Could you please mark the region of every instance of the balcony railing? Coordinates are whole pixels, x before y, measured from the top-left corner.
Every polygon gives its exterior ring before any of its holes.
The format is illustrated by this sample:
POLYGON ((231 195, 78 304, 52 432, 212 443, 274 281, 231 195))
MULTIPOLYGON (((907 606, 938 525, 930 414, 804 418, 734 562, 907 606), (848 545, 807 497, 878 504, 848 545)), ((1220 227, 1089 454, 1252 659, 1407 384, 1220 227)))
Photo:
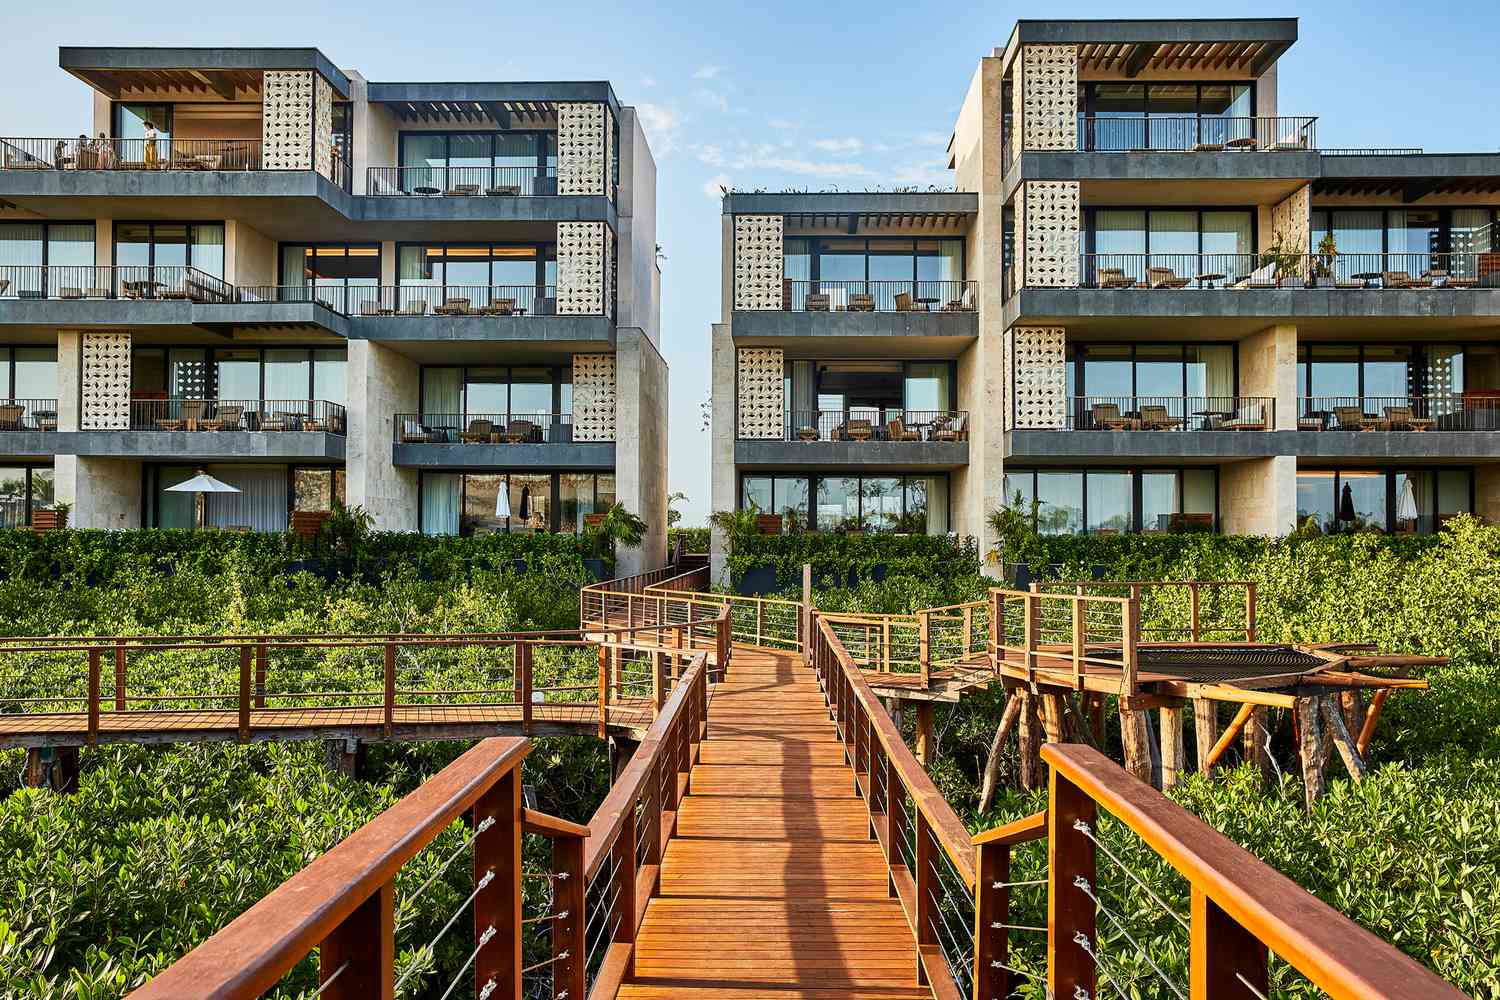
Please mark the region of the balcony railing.
POLYGON ((349 288, 345 311, 350 315, 371 316, 523 316, 555 315, 557 311, 556 286, 528 284, 524 285, 411 285, 349 288))
POLYGON ((1079 151, 1158 151, 1233 152, 1315 150, 1315 117, 1257 117, 1171 116, 1094 117, 1080 115, 1078 119, 1079 151))
POLYGON ((57 427, 58 401, 53 399, 0 398, 0 432, 9 431, 55 431, 57 427))
POLYGON ((556 169, 550 166, 423 166, 403 167, 368 167, 366 192, 373 196, 456 197, 514 197, 555 196, 557 192, 556 169))
POLYGON ((261 139, 189 139, 166 137, 150 140, 139 138, 73 138, 0 138, 0 169, 129 170, 245 171, 261 169, 261 139))
POLYGON ((236 290, 231 284, 193 267, 178 266, 0 265, 0 298, 69 300, 82 299, 185 300, 203 303, 235 302, 236 290))
POLYGON ((1354 432, 1377 431, 1500 431, 1500 398, 1489 396, 1467 396, 1456 394, 1443 396, 1338 396, 1298 397, 1298 429, 1308 431, 1337 431, 1354 432))
POLYGON ((553 444, 568 443, 573 440, 572 413, 513 412, 509 413, 424 413, 396 414, 394 424, 395 442, 406 444, 553 444))
POLYGON ((347 431, 346 409, 343 405, 321 400, 249 400, 168 398, 164 399, 133 399, 130 404, 130 430, 147 430, 201 432, 208 433, 224 431, 278 432, 323 432, 342 435, 347 431))
POLYGON ((1267 397, 1222 396, 1086 396, 1072 398, 1068 409, 1066 430, 1199 432, 1204 431, 1267 431, 1275 428, 1275 399, 1267 397))
MULTIPOLYGON (((1427 289, 1500 288, 1500 252, 1460 253, 1355 253, 1284 255, 1229 253, 1080 253, 1077 287, 1105 289, 1259 289, 1294 288, 1381 289, 1427 289)), ((1006 269, 1004 295, 1014 293, 1012 270, 1006 269)))
POLYGON ((954 442, 967 440, 969 428, 967 411, 943 411, 894 409, 854 408, 850 410, 790 411, 784 425, 784 440, 807 442, 821 441, 884 442, 954 442))
POLYGON ((823 312, 972 312, 977 308, 978 282, 947 280, 844 281, 828 280, 815 281, 783 279, 783 309, 792 311, 823 312))

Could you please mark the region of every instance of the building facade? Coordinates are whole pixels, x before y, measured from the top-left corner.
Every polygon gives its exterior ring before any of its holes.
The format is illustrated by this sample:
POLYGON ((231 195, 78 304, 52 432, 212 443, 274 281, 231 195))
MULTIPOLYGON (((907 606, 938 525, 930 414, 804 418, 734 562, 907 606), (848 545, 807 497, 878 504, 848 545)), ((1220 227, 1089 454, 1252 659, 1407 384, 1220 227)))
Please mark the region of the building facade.
POLYGON ((1428 533, 1460 511, 1500 517, 1500 155, 1321 147, 1316 116, 1277 106, 1277 60, 1296 41, 1296 19, 1160 21, 1018 21, 1006 45, 981 61, 962 104, 949 148, 953 193, 732 194, 724 199, 724 313, 713 329, 715 455, 713 509, 754 506, 819 529, 957 532, 993 546, 985 516, 1018 499, 1044 532, 1212 531, 1276 536, 1312 518, 1324 528, 1428 533))
POLYGON ((80 135, 0 139, 0 517, 19 525, 55 502, 71 504, 71 525, 92 528, 189 527, 194 499, 167 489, 203 469, 241 492, 206 498, 205 521, 214 526, 283 531, 296 511, 328 510, 334 497, 367 509, 380 529, 448 533, 575 530, 617 500, 653 527, 644 548, 625 559, 657 565, 665 553, 667 368, 660 352, 654 161, 634 110, 619 103, 609 83, 377 83, 336 67, 317 49, 61 48, 59 65, 93 90, 94 122, 80 135))

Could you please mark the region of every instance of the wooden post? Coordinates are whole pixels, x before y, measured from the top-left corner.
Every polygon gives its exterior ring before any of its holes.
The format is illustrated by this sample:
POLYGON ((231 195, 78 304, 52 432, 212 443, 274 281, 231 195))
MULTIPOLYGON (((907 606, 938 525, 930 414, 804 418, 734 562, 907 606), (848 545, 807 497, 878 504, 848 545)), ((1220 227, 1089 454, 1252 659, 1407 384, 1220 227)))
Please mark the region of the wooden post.
MULTIPOLYGON (((637 873, 636 862, 637 828, 635 809, 629 808, 624 811, 619 832, 612 849, 618 885, 613 917, 617 926, 612 939, 615 943, 633 944, 636 938, 637 873)), ((583 916, 585 898, 582 871, 583 839, 578 837, 579 863, 577 882, 578 902, 577 912, 583 916)), ((580 918, 578 936, 579 969, 584 970, 585 921, 580 918)), ((634 975, 634 949, 625 972, 627 978, 634 975)), ((586 996, 581 988, 579 993, 568 992, 569 996, 586 996)), ((554 987, 554 996, 561 992, 554 987)), ((580 985, 583 976, 580 970, 580 985)))
MULTIPOLYGON (((476 836, 473 852, 473 872, 476 886, 488 871, 494 871, 494 879, 477 893, 472 904, 475 942, 492 926, 495 934, 486 947, 480 948, 474 964, 475 996, 491 978, 496 982, 500 996, 520 997, 522 960, 522 800, 520 767, 514 767, 477 800, 473 810, 473 825, 476 830, 485 817, 493 817, 494 824, 476 836)), ((567 881, 582 883, 581 877, 567 881)))
POLYGON ((1351 734, 1358 734, 1363 728, 1365 714, 1364 691, 1357 688, 1352 688, 1344 691, 1338 696, 1343 714, 1346 728, 1351 734))
POLYGON ((973 608, 966 605, 962 610, 963 619, 962 623, 963 631, 963 638, 961 646, 961 659, 967 659, 972 641, 973 617, 973 608))
POLYGON ((918 646, 920 677, 924 688, 928 686, 930 679, 931 657, 930 632, 930 617, 926 611, 918 613, 918 646))
POLYGON ((1362 758, 1367 752, 1369 745, 1372 740, 1383 705, 1389 694, 1391 689, 1387 688, 1380 688, 1373 694, 1369 710, 1366 715, 1358 737, 1357 746, 1357 751, 1362 758))
POLYGON ((912 874, 915 886, 915 935, 919 953, 916 964, 917 981, 925 986, 928 982, 919 952, 926 947, 939 945, 939 941, 934 921, 940 918, 938 910, 941 885, 936 876, 936 846, 927 820, 919 805, 914 809, 915 829, 915 841, 914 860, 917 870, 912 874))
POLYGON ((384 646, 384 735, 388 740, 393 734, 396 681, 396 648, 393 642, 387 641, 384 646))
POLYGON ((268 644, 263 641, 256 645, 255 676, 254 686, 255 690, 255 708, 262 709, 267 708, 267 694, 266 690, 268 669, 268 644))
POLYGON ((653 718, 659 714, 665 703, 669 686, 667 678, 666 655, 661 649, 652 650, 651 656, 653 685, 653 718))
POLYGON ((1299 751, 1303 772, 1306 808, 1309 812, 1324 790, 1327 747, 1325 742, 1316 698, 1299 698, 1297 702, 1300 726, 1299 737, 1299 751))
POLYGON ((1025 651, 1023 661, 1026 683, 1034 687, 1040 629, 1040 605, 1039 584, 1032 584, 1030 591, 1024 599, 1024 616, 1023 630, 1025 651))
POLYGON ((925 767, 929 765, 932 751, 933 721, 932 702, 923 700, 916 702, 917 737, 916 754, 918 761, 925 767))
POLYGON ((521 643, 518 641, 512 645, 513 668, 512 673, 513 695, 515 703, 519 706, 524 703, 524 694, 523 687, 521 643))
POLYGON ((1191 895, 1190 952, 1190 1000, 1257 1000, 1269 995, 1268 974, 1268 951, 1266 946, 1224 912, 1195 885, 1191 895))
POLYGON ((96 745, 99 731, 100 702, 100 669, 101 653, 98 648, 91 648, 89 652, 87 686, 87 710, 88 714, 86 743, 90 746, 96 745))
POLYGON ((250 646, 240 646, 238 701, 238 738, 241 743, 248 742, 250 735, 251 678, 252 651, 250 646))
POLYGON ((1198 582, 1192 581, 1188 583, 1190 608, 1190 641, 1194 643, 1200 642, 1200 586, 1198 582))
POLYGON ((608 646, 600 645, 598 655, 598 737, 602 740, 607 739, 607 727, 609 698, 610 650, 608 646))
POLYGON ((1154 771, 1147 717, 1144 710, 1127 708, 1122 700, 1120 711, 1121 734, 1126 770, 1142 781, 1151 785, 1154 771))
POLYGON ((1270 733, 1267 721, 1268 709, 1264 706, 1254 706, 1244 728, 1244 752, 1246 760, 1255 764, 1258 769, 1261 783, 1266 786, 1275 780, 1276 770, 1269 746, 1270 733))
MULTIPOLYGON (((551 936, 553 991, 555 995, 583 996, 586 990, 587 958, 585 934, 586 929, 585 886, 583 877, 584 851, 583 837, 559 836, 552 839, 552 874, 560 877, 553 879, 553 919, 551 936)), ((633 818, 633 810, 628 814, 633 818)))
POLYGON ((1096 996, 1095 963, 1091 955, 1075 942, 1075 935, 1082 935, 1096 951, 1095 903, 1074 881, 1078 878, 1085 880, 1093 893, 1097 894, 1095 847, 1093 840, 1073 825, 1080 820, 1093 830, 1096 812, 1094 801, 1053 768, 1050 774, 1050 790, 1047 815, 1048 827, 1048 988, 1051 995, 1060 998, 1073 997, 1080 987, 1088 997, 1096 996))
POLYGON ((1256 585, 1253 581, 1247 584, 1246 601, 1246 641, 1252 643, 1257 641, 1257 598, 1256 585))
POLYGON ((1009 921, 1010 846, 1006 844, 983 844, 976 847, 975 869, 976 873, 974 931, 975 952, 973 997, 977 1000, 1006 997, 1011 993, 1010 976, 1004 966, 1008 964, 1008 931, 1003 925, 1009 921))
POLYGON ((125 694, 126 682, 126 649, 123 639, 117 639, 115 649, 114 707, 116 711, 126 711, 126 698, 125 694))
POLYGON ((1085 625, 1085 604, 1080 595, 1075 595, 1075 600, 1071 602, 1072 608, 1072 623, 1071 652, 1073 667, 1073 679, 1075 687, 1081 690, 1083 686, 1085 645, 1086 632, 1085 625))
POLYGON ((516 650, 520 687, 522 726, 523 734, 529 735, 533 725, 534 702, 532 690, 533 686, 533 646, 528 643, 517 643, 516 650))
POLYGON ((1139 584, 1131 584, 1131 597, 1122 607, 1122 667, 1120 696, 1124 697, 1137 695, 1138 649, 1141 621, 1140 598, 1141 589, 1139 584))
POLYGON ((1210 756, 1218 737, 1217 703, 1207 698, 1194 698, 1192 704, 1194 716, 1196 749, 1199 773, 1205 777, 1211 777, 1213 765, 1210 756))
POLYGON ((1042 780, 1039 753, 1037 710, 1037 698, 1028 690, 1022 688, 1019 725, 1018 730, 1020 785, 1025 790, 1033 790, 1039 786, 1042 780))
POLYGON ((1367 773, 1367 769, 1356 748, 1335 695, 1327 694, 1318 699, 1321 703, 1324 717, 1329 733, 1350 777, 1356 782, 1363 781, 1367 773))
POLYGON ((1174 787, 1178 784, 1183 768, 1185 756, 1181 707, 1163 707, 1159 711, 1161 773, 1162 771, 1162 789, 1166 790, 1174 787))
POLYGON ((1059 695, 1050 690, 1040 695, 1043 729, 1047 743, 1060 743, 1064 741, 1062 727, 1062 711, 1059 695))
POLYGON ((891 623, 889 618, 882 618, 881 655, 879 669, 883 672, 889 672, 891 656, 891 623))
MULTIPOLYGON (((887 782, 886 836, 885 841, 888 866, 892 873, 905 867, 901 846, 904 841, 907 827, 906 792, 900 781, 899 773, 892 769, 887 770, 887 782)), ((888 882, 888 890, 890 898, 898 898, 898 893, 893 876, 888 882)))
POLYGON ((339 924, 318 946, 318 980, 323 989, 320 997, 336 1000, 392 1000, 394 993, 395 940, 394 882, 387 882, 339 924))

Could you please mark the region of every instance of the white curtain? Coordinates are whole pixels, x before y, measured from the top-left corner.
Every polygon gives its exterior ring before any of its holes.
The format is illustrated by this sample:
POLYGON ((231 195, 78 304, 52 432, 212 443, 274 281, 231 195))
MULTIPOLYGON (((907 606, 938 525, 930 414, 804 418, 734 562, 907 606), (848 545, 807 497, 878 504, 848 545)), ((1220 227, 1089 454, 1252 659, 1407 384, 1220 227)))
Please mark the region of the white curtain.
POLYGON ((288 525, 288 470, 286 466, 252 465, 220 465, 207 467, 208 474, 240 490, 239 494, 211 494, 207 495, 206 522, 211 527, 248 527, 256 532, 284 532, 288 525))
POLYGON ((421 477, 421 500, 422 504, 421 533, 431 535, 456 535, 459 529, 459 511, 461 499, 461 475, 453 473, 423 473, 421 477))

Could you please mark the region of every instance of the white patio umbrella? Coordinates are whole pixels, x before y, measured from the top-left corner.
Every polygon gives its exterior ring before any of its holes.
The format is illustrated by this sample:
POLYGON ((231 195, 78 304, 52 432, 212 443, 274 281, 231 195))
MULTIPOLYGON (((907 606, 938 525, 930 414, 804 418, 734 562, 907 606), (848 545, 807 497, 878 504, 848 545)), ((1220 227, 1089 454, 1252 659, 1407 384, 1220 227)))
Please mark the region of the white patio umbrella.
POLYGON ((195 493, 195 527, 202 530, 205 526, 206 505, 204 495, 208 493, 240 493, 241 489, 225 483, 203 472, 199 472, 197 475, 181 483, 165 488, 170 492, 195 493))
POLYGON ((508 497, 508 482, 503 480, 497 493, 496 510, 496 517, 509 519, 512 515, 508 497))
POLYGON ((1397 506, 1396 517, 1398 522, 1416 521, 1419 517, 1419 511, 1417 506, 1414 488, 1411 477, 1407 476, 1404 480, 1397 506))

